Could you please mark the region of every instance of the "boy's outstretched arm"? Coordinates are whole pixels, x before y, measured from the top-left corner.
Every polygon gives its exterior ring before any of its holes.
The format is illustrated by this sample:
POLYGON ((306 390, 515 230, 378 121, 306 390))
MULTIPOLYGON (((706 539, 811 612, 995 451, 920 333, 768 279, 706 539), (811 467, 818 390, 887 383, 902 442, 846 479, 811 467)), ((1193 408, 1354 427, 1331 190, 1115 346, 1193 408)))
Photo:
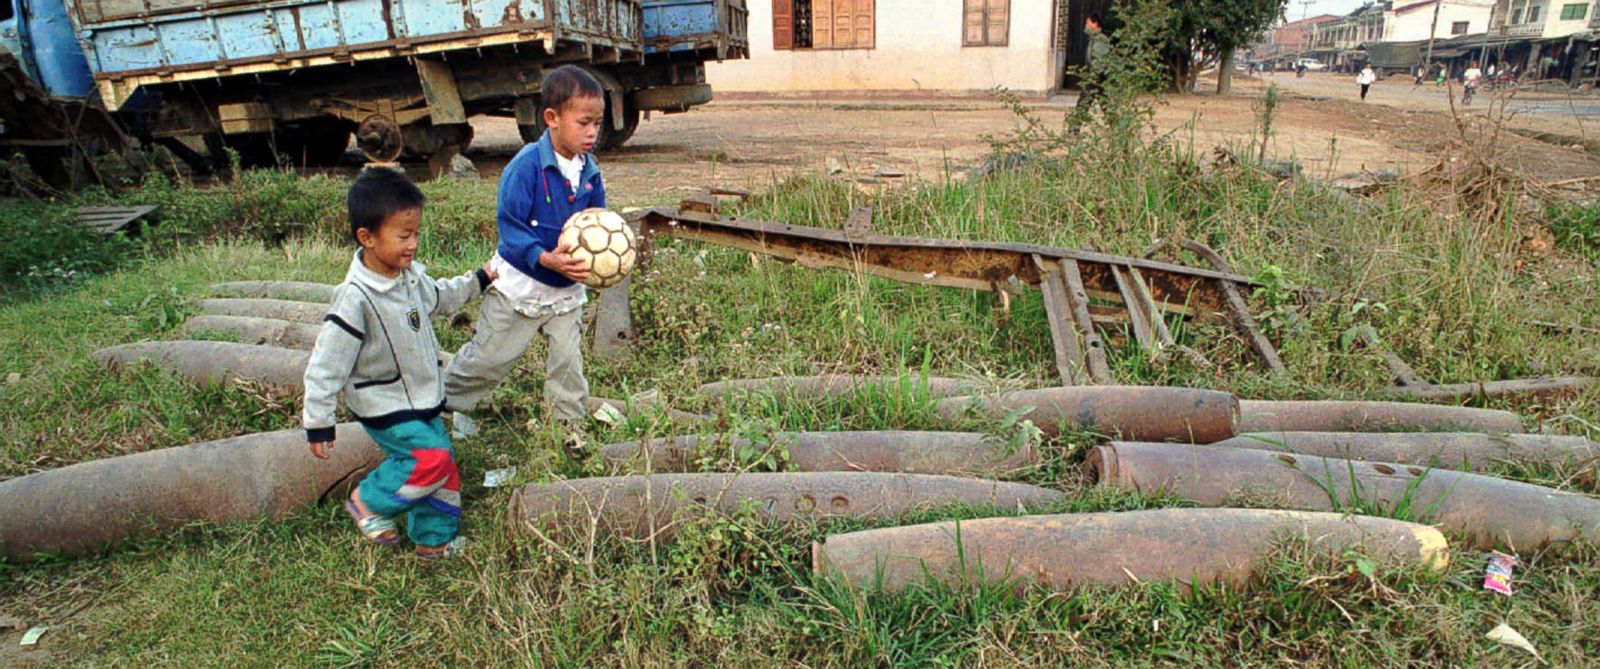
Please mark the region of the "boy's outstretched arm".
POLYGON ((451 314, 461 309, 467 302, 483 293, 497 277, 493 272, 490 263, 486 262, 484 266, 466 274, 448 279, 430 279, 435 289, 435 299, 429 317, 451 314))
POLYGON ((314 346, 303 379, 305 390, 304 405, 302 418, 312 453, 320 459, 327 459, 336 437, 335 422, 338 395, 349 379, 366 335, 360 328, 365 324, 360 305, 347 303, 343 298, 349 287, 344 287, 337 292, 314 346))

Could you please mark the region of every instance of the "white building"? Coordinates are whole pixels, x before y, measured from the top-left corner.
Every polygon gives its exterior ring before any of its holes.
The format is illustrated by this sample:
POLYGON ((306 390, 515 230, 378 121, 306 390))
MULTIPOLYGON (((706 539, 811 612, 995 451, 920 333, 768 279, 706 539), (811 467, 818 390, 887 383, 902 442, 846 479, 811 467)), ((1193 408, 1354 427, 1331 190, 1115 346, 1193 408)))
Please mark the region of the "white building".
POLYGON ((1082 58, 1081 22, 1089 6, 1110 3, 1061 0, 750 0, 749 5, 750 59, 707 64, 707 78, 716 90, 738 92, 823 92, 828 91, 979 92, 1001 86, 1020 93, 1041 94, 1060 88, 1067 64, 1082 58))
POLYGON ((1427 0, 1420 2, 1396 2, 1385 13, 1382 42, 1406 42, 1454 37, 1472 34, 1482 34, 1487 33, 1495 0, 1427 0))
POLYGON ((1499 0, 1490 32, 1497 37, 1560 38, 1587 31, 1597 8, 1594 2, 1571 2, 1560 0, 1499 0))

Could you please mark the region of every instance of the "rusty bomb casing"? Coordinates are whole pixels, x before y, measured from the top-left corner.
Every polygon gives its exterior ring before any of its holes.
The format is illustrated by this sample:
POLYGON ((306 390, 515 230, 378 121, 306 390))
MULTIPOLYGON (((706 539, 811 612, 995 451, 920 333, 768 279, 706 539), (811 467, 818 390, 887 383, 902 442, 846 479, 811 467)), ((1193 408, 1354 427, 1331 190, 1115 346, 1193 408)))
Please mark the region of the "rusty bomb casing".
POLYGON ((1495 432, 1506 433, 1523 432, 1520 418, 1509 412, 1461 407, 1398 402, 1346 401, 1277 401, 1244 400, 1240 403, 1241 433, 1305 431, 1346 432, 1429 431, 1495 432))
POLYGON ((1089 475, 1103 485, 1144 492, 1165 491, 1207 507, 1227 506, 1241 500, 1315 511, 1349 510, 1382 515, 1402 514, 1466 537, 1474 548, 1508 547, 1526 551, 1545 544, 1565 542, 1581 536, 1600 540, 1600 501, 1586 496, 1477 474, 1393 463, 1363 462, 1250 449, 1203 447, 1169 444, 1115 442, 1092 450, 1087 461, 1089 475))
POLYGON ((1114 586, 1154 583, 1173 584, 1186 593, 1197 584, 1247 585, 1263 563, 1293 540, 1319 554, 1337 556, 1352 548, 1387 564, 1415 564, 1441 571, 1449 562, 1448 544, 1440 531, 1424 525, 1381 518, 1298 511, 1243 509, 1162 509, 1154 510, 993 518, 868 530, 830 536, 812 547, 814 573, 839 577, 863 589, 879 586, 892 593, 931 579, 950 585, 1012 579, 1019 586, 1034 584, 1055 592, 1088 585, 1114 586))
POLYGON ((1019 391, 990 396, 950 398, 941 402, 935 407, 938 413, 951 420, 960 418, 971 408, 987 415, 999 416, 1010 410, 1032 408, 1023 417, 1030 420, 1047 435, 1054 436, 1065 430, 1088 430, 1125 439, 1206 443, 1227 439, 1236 435, 1239 418, 1239 403, 1231 393, 1201 389, 1137 386, 1085 386, 1019 391))
POLYGON ((727 380, 702 385, 699 390, 701 395, 730 399, 749 394, 767 394, 787 399, 818 400, 836 398, 876 389, 915 392, 925 391, 930 397, 941 398, 978 392, 983 388, 980 383, 953 378, 930 377, 925 380, 915 375, 908 376, 825 374, 826 375, 727 380))
POLYGON ((313 346, 321 330, 319 325, 274 319, 239 316, 226 316, 201 314, 191 317, 185 322, 180 331, 187 336, 209 331, 231 334, 237 338, 239 343, 270 346, 309 351, 313 346))
POLYGON ((1020 470, 1037 463, 1036 453, 1028 444, 1014 447, 1001 440, 981 433, 885 431, 866 432, 806 432, 773 434, 769 443, 756 444, 744 437, 729 435, 724 439, 705 440, 695 435, 612 444, 602 447, 599 452, 612 465, 637 471, 676 472, 691 471, 694 458, 704 453, 715 457, 714 453, 743 448, 770 449, 782 448, 788 455, 787 470, 801 472, 840 471, 866 471, 956 475, 992 474, 1020 470))
POLYGON ((510 515, 515 524, 586 530, 594 518, 600 529, 638 539, 671 532, 675 518, 703 516, 710 508, 725 514, 748 508, 764 519, 776 523, 839 517, 894 519, 912 511, 956 504, 997 507, 1009 509, 1041 507, 1063 498, 1060 492, 1028 485, 943 476, 858 472, 819 473, 661 474, 579 479, 526 486, 515 495, 510 515))
POLYGON ((81 463, 0 482, 0 502, 7 511, 0 515, 0 554, 9 560, 28 561, 38 554, 77 555, 91 553, 133 537, 172 531, 195 522, 223 522, 263 518, 278 519, 325 499, 338 499, 384 456, 357 423, 338 425, 338 441, 329 460, 317 460, 308 450, 304 431, 298 429, 256 434, 81 463))
POLYGON ((332 301, 335 285, 296 281, 244 281, 213 284, 210 288, 212 293, 220 297, 249 298, 261 298, 315 302, 326 304, 332 301))
POLYGON ((232 377, 290 389, 303 388, 303 377, 310 355, 307 351, 256 345, 211 341, 159 341, 120 345, 94 352, 93 357, 114 367, 140 362, 147 362, 158 367, 171 370, 197 383, 217 383, 232 377))
POLYGON ((320 324, 329 309, 327 303, 321 303, 259 298, 213 298, 199 300, 196 304, 201 313, 211 315, 236 316, 277 319, 301 323, 320 324))
POLYGON ((1495 434, 1448 432, 1383 433, 1326 432, 1277 432, 1247 434, 1210 445, 1215 447, 1246 448, 1367 461, 1387 462, 1480 472, 1505 464, 1569 465, 1592 469, 1600 462, 1600 445, 1581 437, 1528 434, 1495 434))

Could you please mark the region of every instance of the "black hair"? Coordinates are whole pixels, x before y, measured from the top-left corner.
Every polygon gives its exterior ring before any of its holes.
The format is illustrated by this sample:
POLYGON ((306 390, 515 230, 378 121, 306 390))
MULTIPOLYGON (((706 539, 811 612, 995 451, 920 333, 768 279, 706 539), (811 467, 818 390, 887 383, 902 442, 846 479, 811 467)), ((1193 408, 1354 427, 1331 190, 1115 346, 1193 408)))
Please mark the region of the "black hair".
POLYGON ((576 98, 590 97, 604 99, 604 93, 600 84, 590 73, 575 65, 565 65, 549 72, 542 80, 540 92, 540 117, 546 108, 560 113, 568 102, 576 98))
POLYGON ((1091 21, 1103 27, 1105 23, 1106 18, 1103 12, 1099 11, 1090 11, 1085 18, 1086 22, 1091 21))
POLYGON ((421 209, 426 202, 426 198, 417 186, 401 172, 385 168, 370 168, 362 171, 352 184, 347 195, 347 205, 352 239, 356 239, 357 231, 364 228, 375 235, 387 219, 400 212, 421 209))

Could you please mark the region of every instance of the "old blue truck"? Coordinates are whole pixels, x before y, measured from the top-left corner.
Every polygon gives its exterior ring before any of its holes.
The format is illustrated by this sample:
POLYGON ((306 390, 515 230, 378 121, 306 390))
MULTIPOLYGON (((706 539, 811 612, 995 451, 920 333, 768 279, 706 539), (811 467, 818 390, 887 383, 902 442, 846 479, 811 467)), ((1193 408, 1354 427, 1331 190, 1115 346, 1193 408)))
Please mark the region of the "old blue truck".
POLYGON ((22 91, 0 104, 0 150, 52 148, 54 157, 135 141, 164 144, 181 155, 209 152, 214 159, 230 148, 249 161, 284 160, 318 165, 344 153, 352 136, 370 160, 425 159, 438 168, 472 141, 471 115, 514 116, 525 140, 537 139, 539 84, 546 69, 575 63, 593 74, 606 90, 607 114, 596 149, 609 150, 627 142, 644 112, 682 112, 711 100, 705 62, 749 57, 746 0, 0 0, 0 85, 22 91), (96 139, 94 147, 63 146, 103 132, 109 123, 119 136, 96 139), (87 116, 97 127, 44 128, 52 123, 81 124, 87 116))

